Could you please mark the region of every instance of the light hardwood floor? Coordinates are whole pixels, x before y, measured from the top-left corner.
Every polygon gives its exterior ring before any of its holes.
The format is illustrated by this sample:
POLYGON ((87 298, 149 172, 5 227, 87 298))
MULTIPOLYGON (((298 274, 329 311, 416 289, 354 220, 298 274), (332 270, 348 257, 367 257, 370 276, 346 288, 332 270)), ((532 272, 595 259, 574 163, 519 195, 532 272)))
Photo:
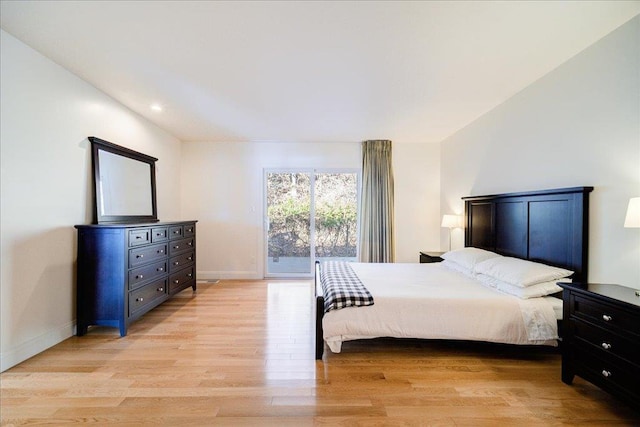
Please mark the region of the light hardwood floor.
POLYGON ((115 328, 93 328, 87 336, 71 338, 0 375, 1 425, 46 424, 142 425, 151 424, 205 426, 209 425, 286 426, 327 425, 457 426, 536 425, 640 425, 640 415, 578 377, 570 387, 560 381, 560 357, 556 350, 471 343, 385 339, 346 343, 341 354, 325 354, 324 362, 314 360, 310 319, 312 294, 311 281, 222 281, 217 284, 200 284, 196 296, 188 289, 134 323, 125 338, 120 338, 115 328))

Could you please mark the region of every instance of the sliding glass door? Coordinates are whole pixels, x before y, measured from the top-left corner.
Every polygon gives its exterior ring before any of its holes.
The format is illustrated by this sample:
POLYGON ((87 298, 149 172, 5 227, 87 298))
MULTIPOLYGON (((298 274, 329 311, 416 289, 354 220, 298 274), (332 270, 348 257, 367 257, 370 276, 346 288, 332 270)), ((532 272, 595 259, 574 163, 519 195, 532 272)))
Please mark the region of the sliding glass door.
POLYGON ((338 259, 357 260, 358 186, 358 172, 354 171, 266 170, 265 175, 266 226, 265 241, 266 265, 265 277, 310 277, 313 273, 313 266, 316 260, 338 259))
POLYGON ((266 179, 266 217, 267 230, 266 243, 267 249, 266 276, 281 275, 310 275, 311 243, 311 174, 303 172, 266 172, 266 179))

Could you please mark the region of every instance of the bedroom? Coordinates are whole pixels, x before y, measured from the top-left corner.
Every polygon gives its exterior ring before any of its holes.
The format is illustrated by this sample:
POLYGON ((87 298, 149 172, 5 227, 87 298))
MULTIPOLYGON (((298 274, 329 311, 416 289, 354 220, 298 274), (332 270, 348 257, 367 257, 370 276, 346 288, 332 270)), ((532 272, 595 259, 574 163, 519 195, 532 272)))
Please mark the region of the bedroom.
MULTIPOLYGON (((269 166, 359 167, 358 141, 365 136, 357 135, 352 142, 316 143, 183 142, 6 33, 3 22, 2 43, 2 320, 2 366, 4 370, 74 334, 73 290, 75 234, 71 225, 90 222, 89 180, 86 136, 94 134, 159 157, 159 209, 163 218, 198 218, 212 245, 199 249, 212 254, 210 260, 199 259, 199 278, 262 278, 262 240, 259 212, 261 168, 269 166), (239 187, 230 189, 221 178, 231 175, 239 187), (212 211, 217 217, 207 219, 206 212, 212 211)), ((440 143, 413 143, 394 140, 398 217, 398 260, 416 263, 419 250, 445 248, 448 234, 439 227, 440 215, 461 210, 461 196, 593 184, 590 243, 591 281, 634 284, 640 283, 640 248, 638 232, 621 227, 628 198, 640 194, 640 145, 638 141, 638 18, 635 11, 582 50, 492 110, 440 143), (526 162, 513 161, 520 155, 526 162)), ((454 246, 462 245, 462 234, 454 231, 454 246)))

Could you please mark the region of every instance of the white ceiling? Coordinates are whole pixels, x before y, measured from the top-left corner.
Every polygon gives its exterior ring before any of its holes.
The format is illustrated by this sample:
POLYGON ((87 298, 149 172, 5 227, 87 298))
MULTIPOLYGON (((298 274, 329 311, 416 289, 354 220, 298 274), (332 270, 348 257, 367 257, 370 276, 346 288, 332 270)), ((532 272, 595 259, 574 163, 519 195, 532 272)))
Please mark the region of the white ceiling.
POLYGON ((0 14, 2 28, 183 141, 230 141, 340 142, 382 138, 400 142, 438 142, 455 132, 640 13, 640 2, 593 1, 417 2, 289 2, 125 1, 85 2, 64 1, 21 2, 2 0, 0 14), (154 101, 165 106, 160 114, 149 108, 154 101))

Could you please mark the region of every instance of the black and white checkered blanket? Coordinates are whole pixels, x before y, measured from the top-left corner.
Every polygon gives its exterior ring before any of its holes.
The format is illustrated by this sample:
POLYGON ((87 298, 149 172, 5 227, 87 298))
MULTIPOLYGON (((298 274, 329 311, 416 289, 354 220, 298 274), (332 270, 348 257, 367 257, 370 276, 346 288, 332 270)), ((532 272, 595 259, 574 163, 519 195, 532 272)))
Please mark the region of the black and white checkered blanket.
POLYGON ((374 304, 373 297, 359 279, 348 262, 342 261, 329 261, 321 263, 320 274, 320 278, 324 293, 324 309, 325 313, 331 310, 355 306, 366 306, 374 304))

